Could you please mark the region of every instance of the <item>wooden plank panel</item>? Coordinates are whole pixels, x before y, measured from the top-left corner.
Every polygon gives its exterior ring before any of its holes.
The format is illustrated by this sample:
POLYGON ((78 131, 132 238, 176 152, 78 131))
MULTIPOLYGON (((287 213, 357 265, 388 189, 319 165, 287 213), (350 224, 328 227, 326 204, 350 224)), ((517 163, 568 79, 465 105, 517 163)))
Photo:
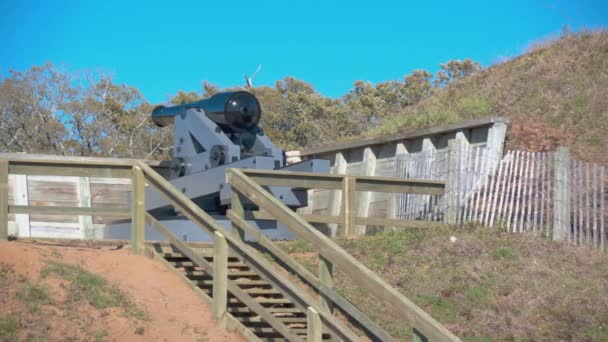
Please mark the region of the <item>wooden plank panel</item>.
POLYGON ((91 189, 91 195, 92 203, 97 204, 103 204, 107 203, 110 204, 117 203, 128 204, 131 190, 131 186, 122 184, 109 184, 91 183, 90 187, 91 189))
POLYGON ((28 182, 28 192, 30 201, 34 201, 38 203, 43 202, 78 203, 77 190, 77 182, 52 182, 36 180, 29 180, 28 182))

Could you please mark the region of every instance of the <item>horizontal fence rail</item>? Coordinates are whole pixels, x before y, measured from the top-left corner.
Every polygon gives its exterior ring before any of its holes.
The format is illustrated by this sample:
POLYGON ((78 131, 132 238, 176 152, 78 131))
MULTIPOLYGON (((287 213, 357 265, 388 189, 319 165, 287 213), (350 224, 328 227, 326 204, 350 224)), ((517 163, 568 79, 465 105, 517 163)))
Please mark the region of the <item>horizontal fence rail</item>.
MULTIPOLYGON (((239 170, 256 183, 263 186, 287 186, 295 188, 310 189, 342 190, 342 196, 340 216, 336 216, 312 214, 299 214, 307 221, 313 223, 339 224, 341 229, 339 235, 346 236, 356 233, 356 226, 374 226, 420 228, 429 228, 438 227, 441 223, 413 220, 366 217, 357 217, 357 192, 376 192, 417 194, 428 196, 440 196, 444 194, 445 188, 445 181, 439 180, 407 179, 396 177, 383 177, 327 174, 246 169, 239 170)), ((265 212, 254 212, 253 217, 259 219, 271 219, 271 215, 265 212)))

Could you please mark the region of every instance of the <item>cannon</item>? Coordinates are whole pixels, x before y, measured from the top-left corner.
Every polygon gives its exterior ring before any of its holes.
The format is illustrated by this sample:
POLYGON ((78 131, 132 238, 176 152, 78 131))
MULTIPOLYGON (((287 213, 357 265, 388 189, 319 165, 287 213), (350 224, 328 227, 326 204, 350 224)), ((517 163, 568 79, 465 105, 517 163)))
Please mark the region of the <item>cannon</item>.
MULTIPOLYGON (((225 215, 230 206, 231 188, 226 182, 225 172, 227 168, 240 168, 329 173, 329 160, 312 159, 286 166, 286 154, 267 137, 259 123, 262 116, 262 107, 254 94, 244 91, 218 93, 209 98, 195 102, 173 106, 157 106, 151 113, 152 120, 159 127, 173 128, 174 134, 173 159, 167 162, 167 171, 164 175, 169 181, 209 214, 214 215, 220 223, 227 222, 225 215)), ((156 218, 162 221, 178 235, 188 240, 200 240, 200 230, 182 217, 163 196, 153 190, 146 189, 146 210, 156 218)), ((266 187, 269 191, 286 205, 294 210, 307 205, 307 194, 306 190, 283 187, 266 187)), ((289 238, 281 233, 276 223, 258 221, 250 222, 261 229, 271 237, 278 238, 289 238)), ((245 203, 250 209, 254 209, 253 204, 245 203)))

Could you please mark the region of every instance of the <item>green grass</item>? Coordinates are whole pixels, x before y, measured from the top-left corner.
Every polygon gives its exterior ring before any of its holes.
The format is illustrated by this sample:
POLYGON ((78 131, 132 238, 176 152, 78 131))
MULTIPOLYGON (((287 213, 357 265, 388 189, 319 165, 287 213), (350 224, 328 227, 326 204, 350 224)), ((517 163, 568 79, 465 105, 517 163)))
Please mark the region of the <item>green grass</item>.
POLYGON ((0 340, 5 341, 16 339, 17 334, 19 329, 20 318, 13 316, 6 316, 4 317, 0 317, 0 340))
POLYGON ((22 286, 17 293, 17 298, 19 299, 27 305, 30 312, 37 312, 41 306, 52 303, 49 293, 49 290, 47 286, 41 283, 33 284, 29 282, 25 282, 22 286))
MULTIPOLYGON (((413 229, 395 233, 383 233, 350 240, 338 239, 338 244, 437 320, 447 326, 465 341, 522 340, 579 340, 606 341, 608 318, 605 309, 608 305, 608 257, 589 249, 571 246, 528 234, 514 234, 497 229, 491 230, 471 225, 459 228, 413 229), (449 240, 451 236, 457 237, 456 243, 449 240)), ((334 288, 397 339, 410 339, 412 328, 402 317, 397 317, 388 305, 358 286, 338 268, 334 268, 334 288)), ((314 253, 304 254, 294 254, 298 261, 316 273, 318 258, 314 253)), ((300 246, 301 242, 284 242, 282 247, 289 251, 294 243, 300 246)))
POLYGON ((139 309, 120 289, 108 283, 106 279, 98 275, 91 273, 79 266, 67 264, 59 262, 51 262, 41 272, 41 277, 47 277, 51 275, 55 275, 70 281, 68 300, 76 302, 82 300, 86 300, 94 307, 100 309, 115 307, 121 307, 130 316, 143 320, 148 320, 146 313, 139 309))

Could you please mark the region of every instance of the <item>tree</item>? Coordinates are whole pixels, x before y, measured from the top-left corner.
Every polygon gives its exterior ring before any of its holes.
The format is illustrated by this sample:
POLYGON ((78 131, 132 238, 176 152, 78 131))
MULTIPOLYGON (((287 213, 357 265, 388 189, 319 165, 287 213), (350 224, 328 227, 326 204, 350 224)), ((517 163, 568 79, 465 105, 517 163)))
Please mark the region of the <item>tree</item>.
POLYGON ((452 60, 444 64, 440 64, 441 70, 437 73, 435 82, 437 87, 441 88, 445 87, 453 81, 459 79, 472 75, 478 71, 482 70, 481 65, 477 62, 473 61, 470 59, 465 59, 464 61, 458 60, 452 60))
POLYGON ((71 155, 146 158, 165 158, 170 146, 170 132, 160 130, 153 125, 149 114, 152 106, 147 104, 138 90, 132 87, 114 84, 110 78, 101 74, 87 73, 70 73, 57 69, 51 63, 22 72, 11 71, 10 76, 0 81, 0 147, 3 151, 71 155))

